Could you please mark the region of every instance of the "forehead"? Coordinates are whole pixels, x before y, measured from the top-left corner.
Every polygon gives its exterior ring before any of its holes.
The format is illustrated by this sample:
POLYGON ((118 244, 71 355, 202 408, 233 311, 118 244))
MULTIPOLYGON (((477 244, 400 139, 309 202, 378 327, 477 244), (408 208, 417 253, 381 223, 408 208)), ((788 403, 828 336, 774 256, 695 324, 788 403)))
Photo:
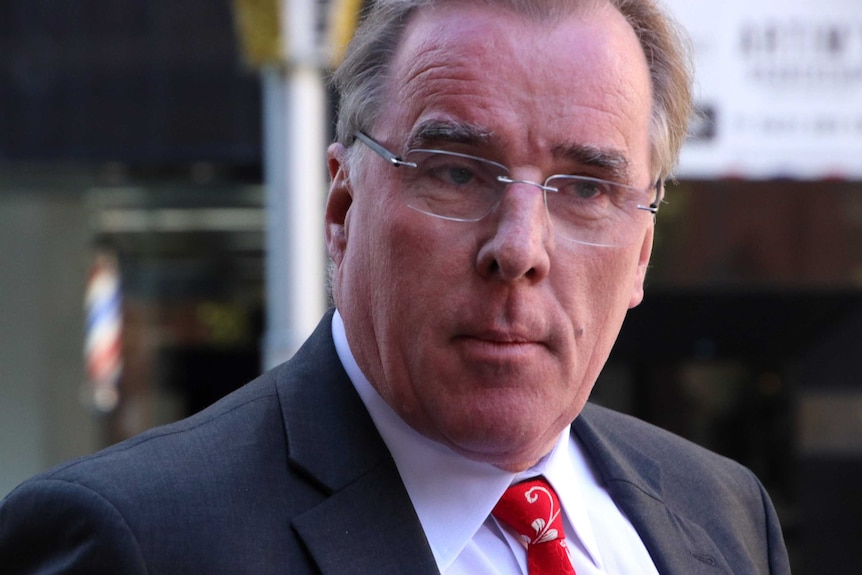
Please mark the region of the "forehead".
POLYGON ((606 5, 569 14, 551 22, 534 20, 519 14, 480 5, 449 2, 419 11, 410 23, 393 59, 387 103, 376 128, 383 138, 408 139, 416 126, 435 120, 467 123, 487 131, 498 146, 511 147, 513 152, 539 153, 572 143, 624 149, 630 155, 640 154, 639 146, 646 144, 651 98, 649 76, 643 53, 631 27, 617 11, 606 5))

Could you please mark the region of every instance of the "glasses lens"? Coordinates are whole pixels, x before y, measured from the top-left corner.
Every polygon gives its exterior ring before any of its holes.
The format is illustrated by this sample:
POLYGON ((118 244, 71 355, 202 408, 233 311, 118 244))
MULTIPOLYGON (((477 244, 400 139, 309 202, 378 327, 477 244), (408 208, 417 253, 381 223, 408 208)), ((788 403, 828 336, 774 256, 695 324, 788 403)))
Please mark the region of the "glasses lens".
POLYGON ((499 191, 505 187, 497 178, 508 174, 507 169, 500 164, 472 156, 451 152, 428 150, 411 150, 404 159, 415 164, 417 168, 403 171, 404 187, 408 205, 415 210, 447 219, 463 221, 475 221, 483 218, 493 209, 499 199, 499 191))
POLYGON ((651 219, 651 212, 643 209, 655 200, 647 193, 629 186, 594 178, 575 176, 555 176, 546 181, 547 186, 556 188, 559 192, 547 192, 546 199, 549 213, 558 236, 587 245, 622 246, 630 245, 641 230, 637 224, 642 218, 651 219))
MULTIPOLYGON (((545 192, 547 208, 555 233, 558 237, 583 244, 601 246, 628 246, 635 240, 642 228, 639 224, 649 221, 652 215, 647 208, 656 201, 655 189, 645 192, 632 187, 604 180, 579 176, 558 175, 548 179, 544 185, 558 190, 545 192)), ((416 166, 400 171, 407 205, 413 209, 437 217, 458 221, 479 221, 495 208, 508 184, 500 181, 501 176, 506 180, 509 175, 507 168, 501 164, 470 155, 438 150, 416 149, 405 154, 404 161, 416 166)))

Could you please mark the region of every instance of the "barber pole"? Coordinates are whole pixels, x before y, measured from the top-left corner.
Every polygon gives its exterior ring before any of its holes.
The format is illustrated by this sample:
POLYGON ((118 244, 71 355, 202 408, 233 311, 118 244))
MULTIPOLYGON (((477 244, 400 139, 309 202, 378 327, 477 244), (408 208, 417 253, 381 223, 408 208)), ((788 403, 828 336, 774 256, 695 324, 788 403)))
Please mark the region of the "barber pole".
POLYGON ((112 254, 105 252, 99 252, 92 267, 85 294, 86 328, 85 351, 85 360, 87 376, 87 402, 101 412, 111 412, 119 402, 119 392, 118 387, 123 365, 122 356, 122 317, 119 268, 116 257, 112 254))

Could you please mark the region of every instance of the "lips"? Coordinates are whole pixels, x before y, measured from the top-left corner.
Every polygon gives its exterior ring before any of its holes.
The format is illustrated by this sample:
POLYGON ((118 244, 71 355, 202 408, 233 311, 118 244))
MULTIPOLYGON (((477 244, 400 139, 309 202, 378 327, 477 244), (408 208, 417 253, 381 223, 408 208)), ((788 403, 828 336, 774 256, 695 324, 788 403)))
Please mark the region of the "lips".
POLYGON ((517 332, 493 330, 468 334, 461 337, 483 341, 490 343, 505 344, 539 343, 538 338, 517 332))
POLYGON ((536 352, 545 349, 546 345, 540 338, 516 331, 489 330, 463 334, 453 338, 453 343, 464 353, 466 358, 473 362, 507 363, 532 360, 536 352))

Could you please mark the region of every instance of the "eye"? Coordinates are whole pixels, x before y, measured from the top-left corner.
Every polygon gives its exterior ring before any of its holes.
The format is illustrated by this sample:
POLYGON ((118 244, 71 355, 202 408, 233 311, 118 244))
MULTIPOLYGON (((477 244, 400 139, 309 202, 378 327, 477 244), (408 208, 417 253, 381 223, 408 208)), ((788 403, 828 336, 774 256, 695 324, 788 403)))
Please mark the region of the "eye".
POLYGON ((423 177, 431 179, 441 185, 456 187, 463 187, 468 186, 473 187, 486 185, 491 177, 488 173, 490 168, 485 166, 481 160, 466 156, 457 155, 441 152, 429 152, 421 156, 420 169, 423 177))
POLYGON ((469 167, 455 165, 447 166, 436 167, 431 173, 436 177, 446 183, 457 185, 466 185, 471 183, 476 178, 474 173, 469 167))
POLYGON ((555 183, 563 194, 574 199, 583 200, 592 200, 597 199, 608 194, 612 185, 608 182, 587 178, 572 177, 555 183))

